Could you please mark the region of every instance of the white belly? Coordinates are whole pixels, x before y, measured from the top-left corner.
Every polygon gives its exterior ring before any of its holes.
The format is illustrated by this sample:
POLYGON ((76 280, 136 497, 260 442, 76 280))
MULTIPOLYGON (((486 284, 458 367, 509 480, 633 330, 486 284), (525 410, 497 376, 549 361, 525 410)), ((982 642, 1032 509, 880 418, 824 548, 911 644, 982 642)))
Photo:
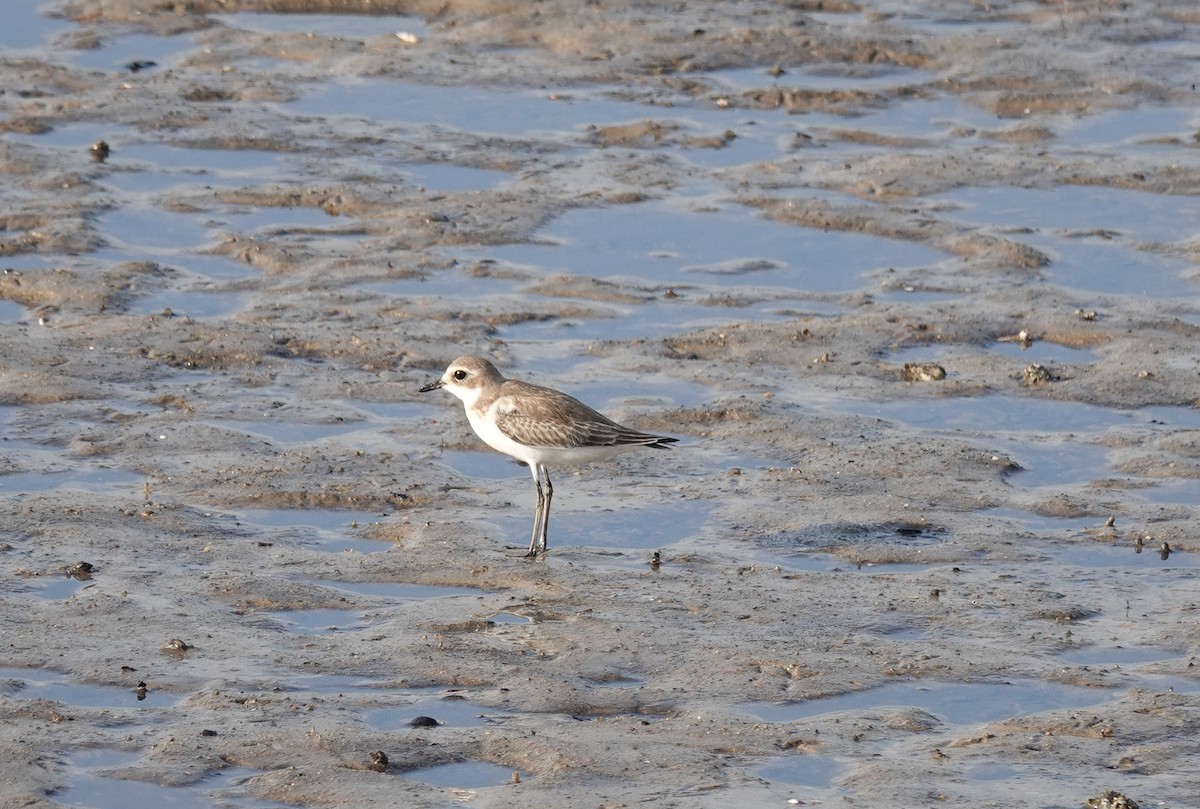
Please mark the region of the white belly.
POLYGON ((551 466, 574 465, 607 459, 639 445, 620 445, 589 447, 566 447, 562 448, 529 446, 514 441, 498 429, 492 421, 468 409, 467 414, 470 424, 477 435, 493 449, 531 465, 540 464, 551 466))

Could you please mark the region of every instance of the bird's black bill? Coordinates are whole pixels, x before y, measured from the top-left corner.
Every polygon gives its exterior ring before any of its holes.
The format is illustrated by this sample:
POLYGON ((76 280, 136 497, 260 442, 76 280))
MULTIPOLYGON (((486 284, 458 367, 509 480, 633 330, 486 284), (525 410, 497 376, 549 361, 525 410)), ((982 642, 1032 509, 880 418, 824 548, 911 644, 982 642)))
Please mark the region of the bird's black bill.
POLYGON ((432 383, 426 385, 420 388, 417 392, 428 392, 433 390, 438 389, 443 387, 443 382, 439 380, 432 383))

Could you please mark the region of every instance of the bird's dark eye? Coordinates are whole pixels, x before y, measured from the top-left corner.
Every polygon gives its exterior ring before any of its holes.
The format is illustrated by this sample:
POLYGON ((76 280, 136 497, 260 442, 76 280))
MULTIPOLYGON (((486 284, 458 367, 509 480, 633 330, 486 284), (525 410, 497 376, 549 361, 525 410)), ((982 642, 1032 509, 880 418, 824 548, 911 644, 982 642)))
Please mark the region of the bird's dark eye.
POLYGON ((464 370, 459 369, 459 370, 454 371, 453 376, 454 380, 460 381, 464 380, 469 374, 464 370))

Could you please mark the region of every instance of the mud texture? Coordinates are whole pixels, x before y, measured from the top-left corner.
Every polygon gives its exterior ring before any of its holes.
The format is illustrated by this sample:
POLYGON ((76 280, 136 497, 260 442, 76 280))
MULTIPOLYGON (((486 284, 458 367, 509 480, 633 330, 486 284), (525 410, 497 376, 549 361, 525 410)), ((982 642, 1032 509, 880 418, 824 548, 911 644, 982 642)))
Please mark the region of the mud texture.
MULTIPOLYGON (((129 688, 128 705, 99 707, 23 697, 19 679, 0 683, 0 806, 54 807, 79 776, 72 755, 98 747, 141 754, 107 776, 183 788, 234 766, 252 770, 231 795, 304 807, 583 806, 1076 806, 1111 789, 1145 806, 1197 806, 1197 510, 1190 498, 1146 495, 1200 479, 1200 311, 1194 294, 1166 297, 1055 283, 1056 256, 1028 228, 972 223, 932 196, 966 187, 1122 189, 1155 196, 1166 218, 1195 208, 1200 168, 1194 131, 1145 142, 1071 140, 1079 122, 1194 105, 1198 12, 1193 2, 623 2, 70 0, 48 8, 73 22, 50 48, 0 56, 0 297, 20 309, 1 319, 0 664, 61 672, 80 685, 129 688), (845 293, 754 288, 755 263, 716 269, 741 276, 739 287, 647 283, 467 258, 458 249, 524 243, 560 214, 666 199, 700 186, 717 202, 801 229, 886 238, 939 250, 943 261, 876 271, 845 293), (416 390, 462 353, 487 354, 510 374, 581 394, 603 390, 623 422, 680 436, 680 447, 557 475, 549 558, 522 559, 534 497, 527 474, 467 475, 446 460, 482 449, 453 399, 416 390), (218 182, 201 174, 148 193, 153 208, 186 213, 262 208, 327 214, 321 223, 222 233, 193 256, 128 254, 103 223, 125 205, 123 143, 197 150, 297 157, 309 170, 280 183, 218 182), (642 104, 644 116, 528 135, 290 113, 287 104, 323 82, 353 79, 534 92, 564 101, 597 95, 642 104), (775 721, 754 705, 789 706, 901 682, 1091 688, 1096 700, 962 724, 912 705, 863 707, 775 721), (383 17, 377 36, 247 31, 210 16, 242 11, 402 15, 383 17), (62 57, 134 33, 191 42, 187 50, 148 69, 85 69, 62 57), (379 729, 364 717, 430 694, 463 696, 487 715, 480 725, 379 729), (620 315, 651 323, 680 305, 699 305, 721 324, 575 340, 570 325, 620 315), (991 123, 890 129, 862 125, 871 113, 952 98, 991 123), (443 164, 509 173, 493 188, 435 191, 388 174, 388 164, 443 164), (794 137, 771 158, 715 167, 704 161, 750 136, 755 116, 794 117, 794 137), (517 771, 519 783, 469 788, 427 784, 414 771, 469 759, 517 771), (291 523, 254 517, 265 512, 346 514, 335 531, 354 547, 334 553, 291 523), (207 318, 145 303, 200 284, 241 303, 207 318), (1066 480, 1024 485, 1029 449, 1065 453, 1066 480), (291 632, 286 616, 320 608, 344 611, 344 629, 291 632), (989 413, 996 426, 916 425, 898 413, 989 413), (472 588, 436 598, 387 599, 362 584, 472 588), (1162 655, 1075 664, 1071 652, 1144 647, 1162 655), (762 768, 823 761, 828 778, 785 780, 762 768), (463 294, 396 294, 394 284, 418 280, 464 286, 463 294), (83 560, 94 568, 65 598, 41 595, 83 560), (509 340, 519 326, 560 324, 562 339, 509 340), (690 108, 729 111, 728 128, 686 123, 690 108), (206 278, 203 259, 244 268, 237 278, 206 278), (846 80, 808 85, 800 74, 815 64, 846 80), (75 147, 47 145, 62 131, 97 133, 75 147), (739 86, 712 77, 741 67, 757 71, 739 86), (139 707, 137 682, 169 701, 139 707), (1128 565, 1079 562, 1117 549, 1128 565), (614 523, 629 541, 589 542, 614 523), (1105 459, 1096 470, 1070 468, 1072 457, 1105 459), (101 137, 113 148, 103 161, 89 149, 101 137)), ((1195 219, 1181 214, 1177 237, 1139 240, 1129 251, 1146 262, 1196 263, 1195 219)), ((1100 246, 1121 235, 1083 226, 1070 237, 1100 246)))

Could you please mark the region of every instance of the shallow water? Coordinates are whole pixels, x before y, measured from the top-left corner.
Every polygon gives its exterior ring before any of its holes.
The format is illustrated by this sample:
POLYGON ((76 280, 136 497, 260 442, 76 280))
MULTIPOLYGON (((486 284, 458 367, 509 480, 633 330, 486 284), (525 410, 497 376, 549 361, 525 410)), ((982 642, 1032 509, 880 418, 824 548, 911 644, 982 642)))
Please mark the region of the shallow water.
POLYGON ((1071 663, 1081 665, 1126 666, 1149 662, 1158 662, 1176 659, 1180 656, 1178 652, 1170 650, 1150 647, 1128 647, 1095 645, 1064 652, 1060 656, 1071 663))
POLYGON ((1134 410, 1120 409, 1085 403, 1052 400, 1010 395, 987 395, 965 398, 946 398, 932 399, 915 396, 887 402, 868 402, 851 398, 827 399, 810 395, 803 400, 805 404, 821 409, 854 413, 897 421, 910 427, 946 431, 971 431, 981 433, 1061 433, 1064 437, 1101 432, 1114 427, 1160 425, 1183 429, 1197 429, 1200 425, 1200 411, 1182 407, 1151 407, 1134 410))
POLYGON ((179 65, 185 52, 197 45, 197 35, 184 33, 168 36, 130 32, 109 35, 97 48, 59 51, 59 57, 64 61, 84 69, 119 72, 135 75, 140 72, 167 69, 179 65), (144 66, 135 71, 132 66, 136 64, 144 66))
POLYGON ((582 130, 588 124, 618 120, 638 120, 646 112, 642 105, 583 94, 554 94, 547 92, 447 86, 434 86, 387 78, 355 78, 314 85, 300 98, 284 105, 288 113, 300 115, 343 116, 396 126, 436 126, 495 135, 526 136, 531 134, 582 130))
POLYGON ((497 714, 496 709, 474 703, 464 699, 454 699, 442 697, 424 699, 409 705, 377 709, 364 714, 363 720, 369 727, 384 731, 406 730, 412 726, 412 720, 418 717, 428 717, 437 721, 439 726, 462 727, 478 727, 488 724, 488 717, 497 714))
POLYGON ((0 493, 23 495, 66 489, 98 493, 111 493, 115 491, 130 492, 142 486, 146 479, 144 475, 102 466, 92 467, 82 466, 77 469, 53 469, 12 473, 0 476, 0 493))
MULTIPOLYGON (((551 519, 551 545, 565 553, 580 547, 610 551, 650 551, 662 549, 697 537, 703 531, 712 507, 695 503, 670 503, 651 508, 629 508, 615 507, 582 511, 573 505, 568 481, 556 482, 551 519)), ((531 481, 527 488, 522 487, 522 492, 528 496, 528 512, 520 517, 500 517, 493 520, 508 543, 515 547, 528 547, 535 494, 531 481)))
POLYGON ((858 234, 802 228, 766 219, 750 209, 715 199, 684 198, 564 213, 538 233, 534 244, 464 249, 455 253, 464 258, 488 258, 549 273, 564 273, 664 287, 678 286, 712 293, 746 288, 798 291, 817 293, 853 290, 868 285, 864 274, 889 267, 906 267, 938 262, 946 256, 919 244, 858 234))
POLYGON ((150 809, 154 807, 171 807, 175 809, 208 809, 215 806, 237 806, 249 809, 277 809, 285 804, 251 799, 241 787, 243 781, 259 773, 242 767, 229 767, 209 772, 196 783, 185 787, 172 787, 149 783, 136 778, 118 778, 120 772, 135 765, 141 754, 96 747, 71 753, 66 761, 68 779, 66 788, 54 794, 54 800, 61 805, 86 809, 150 809))
POLYGON ((1036 231, 1087 234, 1103 230, 1107 239, 1115 239, 1123 243, 1154 242, 1171 242, 1192 237, 1196 233, 1186 222, 1200 222, 1200 202, 1189 196, 1170 198, 1178 218, 1163 216, 1164 199, 1162 195, 1124 189, 1092 186, 1057 186, 1053 188, 1018 188, 995 186, 965 188, 928 198, 933 205, 952 204, 962 210, 951 209, 951 216, 999 227, 1032 229, 1036 231))
POLYGON ((267 628, 302 636, 320 635, 331 632, 352 632, 364 630, 381 620, 383 616, 377 616, 374 621, 355 609, 319 608, 275 611, 267 610, 256 613, 247 621, 254 626, 267 628))
POLYGON ((321 509, 245 509, 237 512, 211 512, 217 519, 229 521, 240 530, 248 530, 274 542, 298 546, 331 554, 351 552, 363 554, 383 553, 391 547, 390 543, 364 538, 356 535, 357 529, 383 519, 379 513, 373 512, 321 509))
POLYGON ((1036 341, 1024 348, 1017 340, 993 343, 985 348, 959 345, 942 345, 916 346, 889 353, 885 359, 896 364, 930 362, 950 363, 956 360, 975 356, 984 352, 992 352, 1011 359, 1021 360, 1028 363, 1057 364, 1086 364, 1096 360, 1096 354, 1093 350, 1070 347, 1042 340, 1036 341))
POLYGON ((831 756, 795 754, 788 756, 781 756, 755 768, 751 771, 755 776, 772 781, 790 785, 813 788, 829 788, 844 768, 837 758, 831 756))
POLYGON ((907 682, 883 686, 864 691, 794 703, 753 703, 741 706, 747 713, 766 721, 789 722, 846 712, 874 712, 904 708, 919 708, 929 712, 948 724, 961 725, 991 722, 1057 709, 1082 707, 1106 701, 1112 695, 1102 690, 1031 680, 1010 682, 952 683, 907 682))
POLYGON ((427 28, 425 21, 418 16, 362 14, 316 14, 294 13, 241 12, 237 13, 208 15, 210 19, 234 28, 269 34, 292 33, 307 33, 327 37, 364 38, 407 32, 416 35, 423 35, 427 28))
POLYGON ((790 552, 780 549, 754 550, 748 558, 761 564, 792 571, 823 572, 827 573, 872 575, 879 574, 917 574, 926 572, 929 566, 919 563, 880 562, 868 561, 856 562, 841 556, 828 553, 814 552, 790 552))
POLYGON ((848 66, 844 64, 780 65, 783 72, 778 74, 773 70, 760 67, 727 69, 708 72, 704 75, 716 83, 738 90, 752 90, 773 85, 788 87, 798 86, 807 88, 839 90, 846 89, 875 90, 924 84, 934 81, 936 77, 927 71, 890 65, 872 65, 848 66))
POLYGON ((129 675, 130 681, 128 687, 120 687, 87 683, 73 678, 69 675, 42 669, 0 668, 0 692, 10 699, 25 700, 48 700, 79 708, 111 710, 145 710, 169 708, 179 702, 180 697, 155 687, 148 689, 144 699, 139 700, 136 691, 139 680, 135 673, 129 675))
POLYGON ((73 26, 70 21, 60 18, 54 18, 41 13, 41 4, 35 2, 10 4, 5 10, 5 24, 0 32, 0 46, 4 51, 15 52, 30 50, 39 50, 58 34, 70 30, 73 26))
POLYGON ((1097 542, 1079 543, 1064 543, 1051 542, 1041 544, 1037 547, 1062 565, 1090 569, 1146 572, 1150 574, 1160 574, 1165 577, 1176 574, 1196 578, 1195 570, 1200 567, 1200 554, 1172 551, 1166 559, 1162 559, 1156 542, 1152 542, 1140 552, 1130 543, 1105 544, 1097 542))

